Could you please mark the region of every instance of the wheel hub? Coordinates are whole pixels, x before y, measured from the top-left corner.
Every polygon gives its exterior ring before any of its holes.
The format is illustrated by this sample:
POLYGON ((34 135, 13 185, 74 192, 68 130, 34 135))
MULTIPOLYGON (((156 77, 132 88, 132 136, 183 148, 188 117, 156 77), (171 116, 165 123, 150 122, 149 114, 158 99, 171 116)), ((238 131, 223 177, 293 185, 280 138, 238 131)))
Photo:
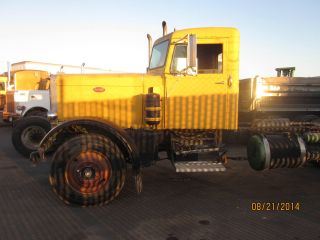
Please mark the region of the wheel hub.
POLYGON ((86 167, 86 169, 85 167, 81 173, 82 177, 87 180, 92 179, 94 179, 95 171, 95 169, 91 167, 86 167))
POLYGON ((90 194, 95 193, 104 188, 109 182, 110 177, 112 173, 111 168, 109 161, 106 156, 98 152, 88 151, 81 153, 75 158, 67 163, 65 171, 65 179, 74 190, 78 192, 90 194))

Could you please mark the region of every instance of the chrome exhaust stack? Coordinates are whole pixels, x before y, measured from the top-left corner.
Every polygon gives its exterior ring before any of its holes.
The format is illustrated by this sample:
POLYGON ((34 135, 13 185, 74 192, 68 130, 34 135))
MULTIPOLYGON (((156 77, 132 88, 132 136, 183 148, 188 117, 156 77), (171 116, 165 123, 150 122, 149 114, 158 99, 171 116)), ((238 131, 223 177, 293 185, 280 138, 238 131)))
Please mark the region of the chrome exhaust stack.
POLYGON ((150 34, 147 34, 148 42, 148 57, 150 63, 152 48, 152 38, 150 34))
POLYGON ((7 65, 7 89, 9 87, 11 78, 11 64, 8 60, 7 65))
POLYGON ((165 21, 162 22, 163 36, 167 35, 167 25, 165 21))

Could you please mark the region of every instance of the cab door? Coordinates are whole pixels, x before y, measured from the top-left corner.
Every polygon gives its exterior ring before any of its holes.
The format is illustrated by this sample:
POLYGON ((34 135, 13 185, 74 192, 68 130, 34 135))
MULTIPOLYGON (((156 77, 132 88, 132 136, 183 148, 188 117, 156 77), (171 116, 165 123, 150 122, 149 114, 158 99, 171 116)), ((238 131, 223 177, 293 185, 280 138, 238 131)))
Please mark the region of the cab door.
POLYGON ((177 45, 173 46, 170 73, 165 75, 165 127, 171 129, 230 129, 231 125, 229 100, 228 95, 228 79, 229 75, 227 62, 228 56, 228 47, 226 38, 220 38, 214 39, 199 39, 197 46, 197 72, 192 73, 185 69, 186 63, 186 45, 177 45))

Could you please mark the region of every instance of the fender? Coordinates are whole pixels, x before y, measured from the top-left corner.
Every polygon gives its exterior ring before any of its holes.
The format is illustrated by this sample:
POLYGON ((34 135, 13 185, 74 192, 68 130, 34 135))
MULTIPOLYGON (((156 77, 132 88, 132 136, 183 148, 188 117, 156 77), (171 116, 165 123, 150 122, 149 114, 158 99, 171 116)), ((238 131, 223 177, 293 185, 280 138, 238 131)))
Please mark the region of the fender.
POLYGON ((30 154, 30 159, 33 163, 37 163, 41 160, 45 160, 45 155, 56 150, 59 146, 69 139, 73 137, 81 134, 85 134, 94 133, 106 136, 116 143, 123 152, 128 162, 132 164, 132 168, 138 173, 140 172, 140 161, 137 152, 136 147, 132 140, 126 133, 123 129, 110 122, 104 120, 100 120, 87 118, 77 119, 66 121, 57 126, 49 131, 40 143, 38 150, 30 154))
POLYGON ((50 98, 49 91, 47 90, 18 90, 14 92, 14 95, 17 100, 14 100, 16 104, 23 108, 23 111, 21 112, 21 116, 25 116, 26 113, 35 109, 45 109, 46 111, 50 110, 50 98))
POLYGON ((27 109, 22 112, 22 116, 25 117, 23 116, 28 116, 28 114, 34 111, 38 111, 47 112, 51 109, 49 109, 42 107, 34 107, 27 109))

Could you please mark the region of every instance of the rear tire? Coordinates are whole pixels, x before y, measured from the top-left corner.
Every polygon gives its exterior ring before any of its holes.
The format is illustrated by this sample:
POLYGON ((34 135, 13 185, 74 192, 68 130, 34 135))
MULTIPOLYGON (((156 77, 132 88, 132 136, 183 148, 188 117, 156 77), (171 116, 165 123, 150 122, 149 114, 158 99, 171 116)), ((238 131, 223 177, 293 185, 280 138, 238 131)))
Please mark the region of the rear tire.
POLYGON ((12 142, 14 147, 19 153, 28 158, 30 155, 30 153, 37 150, 39 144, 43 138, 51 129, 51 125, 48 120, 41 117, 32 116, 34 117, 29 117, 23 118, 17 121, 16 122, 12 132, 12 142))
POLYGON ((114 199, 120 192, 124 185, 126 174, 126 161, 123 154, 117 145, 108 138, 100 135, 92 134, 87 134, 74 137, 62 144, 56 151, 53 157, 49 179, 55 193, 67 204, 74 204, 82 206, 90 206, 106 204, 114 199))

